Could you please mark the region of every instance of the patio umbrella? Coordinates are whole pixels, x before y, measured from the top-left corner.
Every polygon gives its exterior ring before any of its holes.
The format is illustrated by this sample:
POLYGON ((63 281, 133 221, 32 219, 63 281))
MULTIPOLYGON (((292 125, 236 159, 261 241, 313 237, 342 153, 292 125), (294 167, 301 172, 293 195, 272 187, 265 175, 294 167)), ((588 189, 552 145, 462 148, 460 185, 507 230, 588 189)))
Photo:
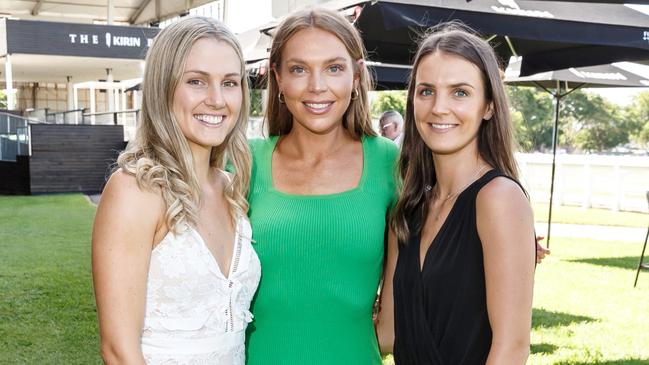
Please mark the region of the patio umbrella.
POLYGON ((610 87, 649 87, 649 81, 638 75, 624 70, 613 65, 604 65, 580 68, 571 68, 562 70, 545 72, 529 76, 519 76, 520 60, 510 64, 505 73, 505 82, 511 85, 524 86, 536 86, 551 94, 554 98, 555 114, 552 137, 552 159, 550 197, 546 241, 548 249, 550 245, 552 213, 556 160, 556 146, 557 146, 560 103, 561 99, 572 92, 581 88, 591 87, 595 88, 610 87))
POLYGON ((460 20, 490 39, 503 60, 509 60, 510 55, 523 56, 521 75, 528 75, 551 70, 606 64, 614 62, 649 60, 649 16, 624 5, 599 2, 593 3, 558 1, 504 0, 335 0, 320 5, 334 9, 345 10, 362 34, 363 40, 372 60, 394 64, 410 65, 416 48, 416 41, 425 29, 447 20, 460 20))

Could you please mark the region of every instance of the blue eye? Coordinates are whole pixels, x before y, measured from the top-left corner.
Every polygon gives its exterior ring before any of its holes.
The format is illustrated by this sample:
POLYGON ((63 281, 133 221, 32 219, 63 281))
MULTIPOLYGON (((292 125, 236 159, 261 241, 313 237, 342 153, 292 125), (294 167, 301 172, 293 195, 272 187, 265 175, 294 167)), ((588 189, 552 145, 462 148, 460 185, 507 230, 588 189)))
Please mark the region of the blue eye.
POLYGON ((454 94, 458 97, 464 97, 468 96, 468 94, 465 90, 461 89, 457 89, 454 94))
POLYGON ((200 80, 196 79, 191 79, 186 82, 189 84, 195 86, 199 86, 203 84, 204 83, 200 80))
POLYGON ((288 70, 292 73, 299 74, 301 74, 305 72, 305 69, 303 67, 299 66, 293 66, 288 70))
POLYGON ((341 65, 335 64, 337 65, 332 65, 328 67, 328 71, 332 73, 337 73, 343 71, 344 67, 341 65))
POLYGON ((431 96, 433 95, 433 91, 432 89, 424 88, 426 89, 422 89, 419 91, 419 95, 424 96, 431 96))

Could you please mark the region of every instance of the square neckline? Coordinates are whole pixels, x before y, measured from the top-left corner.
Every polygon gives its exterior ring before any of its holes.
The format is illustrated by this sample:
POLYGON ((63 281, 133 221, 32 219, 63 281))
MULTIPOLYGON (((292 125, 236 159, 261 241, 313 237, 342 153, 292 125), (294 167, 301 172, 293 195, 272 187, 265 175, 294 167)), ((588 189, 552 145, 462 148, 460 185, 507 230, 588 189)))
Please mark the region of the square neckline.
POLYGON ((364 135, 361 138, 362 158, 363 156, 361 176, 356 186, 350 189, 335 193, 321 194, 292 194, 278 190, 275 186, 273 178, 273 167, 272 158, 278 141, 281 136, 270 136, 271 146, 270 152, 267 156, 270 168, 267 170, 268 188, 269 192, 285 197, 295 199, 320 199, 337 198, 362 191, 367 177, 367 161, 368 161, 366 141, 367 140, 364 135))

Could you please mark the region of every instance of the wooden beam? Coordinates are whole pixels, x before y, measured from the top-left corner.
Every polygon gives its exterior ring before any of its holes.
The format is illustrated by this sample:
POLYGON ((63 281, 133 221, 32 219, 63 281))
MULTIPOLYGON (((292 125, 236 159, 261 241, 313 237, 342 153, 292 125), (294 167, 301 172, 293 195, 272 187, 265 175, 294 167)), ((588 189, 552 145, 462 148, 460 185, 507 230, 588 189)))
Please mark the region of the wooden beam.
POLYGON ((139 7, 129 20, 130 25, 131 24, 134 24, 135 22, 147 6, 150 4, 151 0, 142 0, 139 7))

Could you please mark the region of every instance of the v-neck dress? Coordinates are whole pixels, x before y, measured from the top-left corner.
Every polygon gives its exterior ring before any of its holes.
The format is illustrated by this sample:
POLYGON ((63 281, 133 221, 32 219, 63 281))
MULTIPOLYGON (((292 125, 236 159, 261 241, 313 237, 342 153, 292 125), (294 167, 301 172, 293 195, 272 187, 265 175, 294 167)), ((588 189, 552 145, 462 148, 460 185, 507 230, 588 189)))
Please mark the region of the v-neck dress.
MULTIPOLYGON (((482 244, 478 234, 476 222, 476 198, 480 189, 493 179, 504 174, 492 169, 473 183, 460 194, 425 255, 423 270, 420 270, 420 246, 421 228, 412 233, 406 245, 400 245, 394 277, 395 334, 394 355, 396 364, 461 365, 484 365, 491 347, 492 334, 487 311, 485 279, 482 244)), ((410 222, 409 227, 422 227, 423 216, 414 216, 410 222)))
POLYGON ((259 260, 251 245, 251 229, 247 217, 238 217, 229 272, 225 275, 197 230, 186 224, 182 224, 177 233, 169 232, 154 249, 151 256, 148 274, 144 323, 141 338, 141 348, 147 364, 171 364, 178 365, 211 364, 243 365, 245 361, 245 330, 252 317, 249 306, 258 285, 261 273, 259 260))
POLYGON ((386 138, 365 136, 362 141, 363 155, 363 172, 357 187, 340 193, 320 195, 294 195, 279 191, 273 187, 271 163, 277 137, 251 142, 253 164, 249 197, 249 214, 254 234, 255 248, 264 269, 258 291, 251 307, 256 321, 248 327, 247 365, 380 365, 381 361, 372 319, 372 308, 375 300, 383 263, 386 216, 396 197, 394 168, 398 152, 397 147, 386 138))

